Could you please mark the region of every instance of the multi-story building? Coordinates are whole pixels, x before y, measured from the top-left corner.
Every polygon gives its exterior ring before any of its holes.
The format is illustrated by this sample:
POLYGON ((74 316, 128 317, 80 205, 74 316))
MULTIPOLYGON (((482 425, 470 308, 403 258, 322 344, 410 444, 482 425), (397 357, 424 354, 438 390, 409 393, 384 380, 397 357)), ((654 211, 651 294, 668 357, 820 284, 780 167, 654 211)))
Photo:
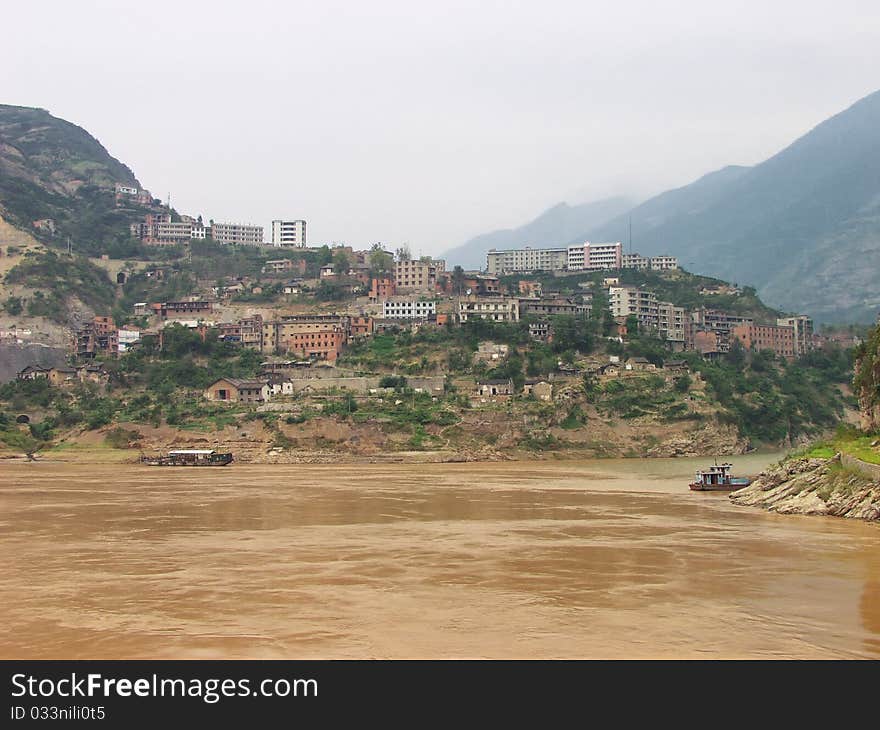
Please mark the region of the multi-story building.
POLYGON ((437 302, 433 300, 397 299, 390 299, 383 302, 383 311, 382 315, 384 319, 419 319, 426 320, 436 316, 436 308, 437 302))
POLYGON ((397 291, 412 291, 433 292, 437 291, 438 278, 445 270, 445 260, 426 259, 408 259, 397 261, 395 265, 395 286, 397 291))
POLYGON ((645 270, 650 269, 650 259, 637 253, 631 253, 622 255, 622 268, 628 269, 645 270))
POLYGON ((99 355, 113 357, 118 357, 119 347, 118 331, 112 318, 105 316, 97 316, 73 333, 73 347, 77 357, 94 358, 99 355))
POLYGON ((335 361, 348 341, 350 329, 350 318, 344 315, 328 314, 302 314, 282 316, 278 319, 262 322, 263 334, 261 344, 261 352, 275 354, 288 353, 307 358, 321 359, 335 361))
POLYGON ((588 242, 568 247, 564 269, 571 271, 585 271, 616 270, 621 268, 622 262, 622 248, 620 242, 595 244, 588 242))
POLYGON ((151 305, 153 312, 164 320, 180 318, 191 319, 201 319, 212 314, 214 310, 213 302, 206 300, 193 300, 187 301, 167 302, 151 305))
POLYGON ((660 256, 651 257, 649 261, 649 268, 652 270, 678 270, 678 262, 676 257, 664 255, 660 256))
POLYGON ((243 318, 233 323, 220 323, 218 326, 220 338, 227 341, 239 343, 244 346, 256 349, 261 349, 263 332, 263 321, 261 315, 253 315, 255 316, 243 318))
POLYGON ((812 319, 804 315, 793 316, 780 318, 776 320, 777 325, 791 327, 794 332, 795 352, 797 356, 801 356, 813 349, 813 343, 814 327, 812 319))
POLYGON ((493 297, 482 297, 470 296, 459 301, 459 320, 463 323, 472 318, 479 318, 502 322, 514 322, 520 320, 519 298, 493 297))
POLYGON ((523 249, 498 250, 492 249, 487 252, 487 273, 496 275, 520 272, 543 271, 561 271, 567 267, 568 253, 567 248, 553 248, 543 249, 527 247, 523 249))
POLYGON ((609 290, 609 307, 614 318, 624 319, 630 316, 636 316, 640 327, 657 330, 659 326, 659 306, 655 292, 633 287, 620 287, 611 286, 609 290))
POLYGON ((373 278, 369 298, 370 302, 377 303, 390 297, 394 296, 396 292, 394 279, 390 278, 385 277, 381 278, 373 278))
POLYGON ((272 220, 272 245, 276 247, 287 247, 306 248, 306 220, 285 221, 281 220, 272 220))
POLYGON ((735 326, 731 332, 731 337, 739 340, 745 348, 758 351, 763 350, 769 350, 788 359, 792 359, 796 356, 795 331, 793 327, 776 325, 745 324, 735 326))
POLYGON ((546 299, 520 299, 520 312, 521 316, 528 316, 545 317, 563 315, 575 315, 582 311, 583 305, 579 305, 570 299, 560 298, 546 299))
POLYGON ((674 350, 681 350, 685 349, 689 339, 690 321, 687 311, 682 307, 678 307, 668 302, 658 302, 658 333, 669 342, 674 350))
POLYGON ((214 240, 222 244, 237 245, 263 245, 263 226, 227 223, 220 223, 212 222, 211 229, 211 235, 214 240))
POLYGON ((691 312, 694 333, 702 331, 712 332, 716 335, 715 339, 719 353, 729 351, 731 332, 733 328, 742 325, 750 325, 754 323, 752 319, 720 310, 713 310, 702 307, 691 312))

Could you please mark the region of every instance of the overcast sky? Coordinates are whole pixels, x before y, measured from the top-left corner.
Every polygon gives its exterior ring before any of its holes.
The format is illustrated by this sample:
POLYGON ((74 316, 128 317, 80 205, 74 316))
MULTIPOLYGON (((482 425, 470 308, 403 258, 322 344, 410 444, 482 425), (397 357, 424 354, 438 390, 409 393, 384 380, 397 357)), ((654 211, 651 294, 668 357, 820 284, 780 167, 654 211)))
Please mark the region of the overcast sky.
POLYGON ((684 184, 721 165, 758 163, 816 125, 880 86, 880 13, 876 0, 717 2, 712 0, 476 2, 400 0, 285 2, 50 0, 26 3, 3 0, 0 10, 0 102, 40 107, 84 127, 133 170, 143 185, 181 211, 216 219, 268 224, 274 218, 306 218, 311 243, 344 242, 357 246, 409 243, 414 253, 439 253, 481 232, 522 224, 558 201, 577 203, 618 194, 644 196, 684 184))

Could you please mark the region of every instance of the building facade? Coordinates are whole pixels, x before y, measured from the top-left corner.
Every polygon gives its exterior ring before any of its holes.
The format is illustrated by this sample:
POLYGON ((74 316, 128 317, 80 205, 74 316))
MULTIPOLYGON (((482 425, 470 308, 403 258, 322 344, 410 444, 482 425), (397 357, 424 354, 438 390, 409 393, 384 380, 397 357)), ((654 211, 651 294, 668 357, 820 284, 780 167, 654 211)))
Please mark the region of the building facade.
POLYGON ((382 316, 386 319, 429 319, 436 316, 436 300, 389 299, 383 302, 383 309, 382 316))
POLYGON ((211 235, 214 240, 222 244, 233 245, 263 245, 263 227, 261 226, 230 223, 217 223, 215 222, 211 224, 211 235))
POLYGON ((445 272, 445 260, 425 259, 407 259, 396 262, 394 274, 395 278, 395 287, 397 291, 410 291, 433 292, 437 291, 438 277, 445 272))
POLYGON ((520 319, 519 299, 515 298, 493 297, 476 297, 472 296, 459 302, 459 321, 463 323, 472 318, 478 318, 501 322, 514 322, 520 319))
POLYGON ((535 249, 527 247, 522 249, 498 250, 492 249, 487 252, 487 273, 495 275, 520 272, 543 271, 560 271, 567 268, 568 250, 564 248, 535 249))
POLYGON ((306 241, 306 220, 300 220, 286 221, 282 220, 272 220, 272 233, 271 242, 274 247, 288 247, 305 248, 307 244, 306 241))

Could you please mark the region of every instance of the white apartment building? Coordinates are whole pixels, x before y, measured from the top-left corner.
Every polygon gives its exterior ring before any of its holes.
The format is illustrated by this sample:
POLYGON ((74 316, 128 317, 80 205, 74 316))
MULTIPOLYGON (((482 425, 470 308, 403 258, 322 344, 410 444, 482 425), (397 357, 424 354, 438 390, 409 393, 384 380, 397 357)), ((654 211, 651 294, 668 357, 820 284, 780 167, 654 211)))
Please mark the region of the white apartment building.
POLYGON ((181 241, 188 241, 192 236, 193 225, 189 222, 160 222, 155 225, 155 237, 161 240, 166 241, 178 240, 181 241))
POLYGON ((383 317, 387 319, 428 319, 436 316, 436 300, 391 299, 383 301, 383 317))
POLYGON ((287 247, 306 248, 306 220, 300 220, 286 221, 280 220, 272 220, 272 237, 271 242, 274 247, 287 247))
POLYGON ((445 272, 445 260, 428 259, 409 259, 397 261, 394 266, 395 286, 398 291, 413 291, 432 292, 436 291, 438 277, 445 272))
POLYGON ((671 256, 656 256, 650 258, 650 270, 678 270, 678 264, 677 257, 671 256))
POLYGON ((472 318, 479 318, 502 322, 514 322, 520 319, 519 299, 515 298, 495 297, 471 297, 459 302, 459 320, 463 323, 472 318))
POLYGON ((211 225, 212 237, 215 241, 223 244, 238 245, 263 245, 263 227, 251 225, 226 223, 215 223, 211 225))
POLYGON ((626 318, 632 315, 637 316, 640 327, 658 329, 659 323, 659 306, 655 293, 632 287, 617 287, 611 286, 609 290, 609 307, 614 317, 619 318, 626 318))
POLYGON ((487 254, 487 273, 496 275, 508 273, 540 271, 560 271, 566 268, 568 261, 568 250, 563 248, 535 249, 528 247, 522 249, 500 250, 491 249, 487 254))

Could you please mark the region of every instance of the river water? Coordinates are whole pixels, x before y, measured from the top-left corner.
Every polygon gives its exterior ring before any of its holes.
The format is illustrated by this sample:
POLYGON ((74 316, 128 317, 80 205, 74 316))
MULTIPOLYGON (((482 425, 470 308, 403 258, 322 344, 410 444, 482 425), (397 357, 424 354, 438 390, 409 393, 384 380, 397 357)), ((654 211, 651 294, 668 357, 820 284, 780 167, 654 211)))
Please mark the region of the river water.
MULTIPOLYGON (((136 466, 0 463, 0 658, 357 658, 880 657, 880 531, 876 525, 831 518, 777 515, 730 504, 725 493, 690 493, 685 484, 706 459, 404 465, 235 465, 220 469, 167 469, 136 466)), ((736 473, 755 473, 774 456, 736 457, 736 473)))

